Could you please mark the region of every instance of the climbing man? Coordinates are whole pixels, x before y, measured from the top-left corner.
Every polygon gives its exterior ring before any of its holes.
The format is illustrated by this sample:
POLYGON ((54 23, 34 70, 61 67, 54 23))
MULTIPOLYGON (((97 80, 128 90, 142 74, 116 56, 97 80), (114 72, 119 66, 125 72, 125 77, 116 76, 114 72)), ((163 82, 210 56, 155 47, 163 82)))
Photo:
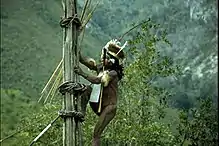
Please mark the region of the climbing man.
POLYGON ((70 82, 65 82, 59 87, 59 91, 63 94, 65 94, 65 92, 69 92, 73 94, 79 92, 81 93, 81 98, 82 112, 85 116, 87 103, 89 102, 92 109, 99 117, 98 121, 95 126, 93 135, 92 146, 100 146, 100 138, 102 133, 105 128, 114 117, 116 113, 117 105, 117 98, 118 82, 122 79, 123 75, 123 64, 124 54, 123 49, 126 45, 127 41, 121 48, 119 45, 121 43, 116 40, 111 40, 103 47, 101 57, 101 63, 97 65, 94 59, 86 57, 83 57, 80 53, 80 62, 86 66, 91 70, 96 71, 97 75, 91 75, 86 73, 79 67, 74 68, 74 72, 81 76, 90 82, 91 82, 91 85, 86 85, 78 83, 70 82))

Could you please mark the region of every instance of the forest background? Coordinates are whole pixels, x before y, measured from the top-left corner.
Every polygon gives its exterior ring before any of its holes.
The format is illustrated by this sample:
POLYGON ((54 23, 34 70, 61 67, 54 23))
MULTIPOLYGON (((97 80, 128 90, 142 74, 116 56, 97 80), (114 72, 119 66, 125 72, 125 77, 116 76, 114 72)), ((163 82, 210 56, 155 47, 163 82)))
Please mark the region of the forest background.
MULTIPOLYGON (((129 39, 129 45, 125 50, 127 58, 125 65, 125 76, 120 84, 119 95, 119 104, 117 116, 106 129, 103 136, 102 145, 109 145, 203 145, 218 145, 218 92, 217 88, 218 26, 217 1, 213 0, 152 0, 110 0, 102 0, 87 26, 82 46, 82 53, 99 61, 100 50, 110 39, 117 38, 133 25, 150 18, 146 23, 125 37, 123 41, 129 39)), ((60 18, 63 14, 60 0, 22 0, 18 1, 12 0, 1 0, 1 126, 1 139, 26 126, 28 127, 16 135, 2 142, 3 146, 28 145, 56 115, 61 106, 61 95, 57 94, 53 102, 45 104, 37 102, 43 88, 62 57, 62 30, 59 25, 60 18)), ((62 122, 60 119, 40 140, 36 145, 62 145, 62 122)), ((92 133, 96 118, 89 108, 84 127, 84 139, 85 145, 90 145, 92 133)), ((78 5, 79 9, 83 7, 84 1, 79 0, 78 5)))

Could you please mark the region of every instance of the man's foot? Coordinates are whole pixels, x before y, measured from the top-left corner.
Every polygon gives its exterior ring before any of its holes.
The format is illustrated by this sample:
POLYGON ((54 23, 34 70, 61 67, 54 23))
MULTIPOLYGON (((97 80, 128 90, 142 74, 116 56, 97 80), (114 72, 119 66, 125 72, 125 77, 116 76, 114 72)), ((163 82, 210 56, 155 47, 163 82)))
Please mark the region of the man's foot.
POLYGON ((60 93, 63 95, 65 95, 66 91, 67 92, 71 94, 82 93, 86 90, 86 85, 78 83, 76 83, 72 81, 68 81, 63 83, 58 87, 60 93))

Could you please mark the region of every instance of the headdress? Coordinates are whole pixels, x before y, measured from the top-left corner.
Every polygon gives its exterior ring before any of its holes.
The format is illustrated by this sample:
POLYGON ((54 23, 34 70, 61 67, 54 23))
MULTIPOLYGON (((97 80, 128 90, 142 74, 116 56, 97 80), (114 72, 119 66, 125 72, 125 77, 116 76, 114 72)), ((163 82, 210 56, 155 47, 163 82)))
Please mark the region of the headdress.
POLYGON ((103 50, 102 48, 102 54, 101 56, 105 55, 103 53, 104 53, 104 49, 106 49, 106 55, 108 55, 111 61, 114 63, 115 60, 113 59, 117 59, 118 60, 120 65, 122 64, 125 57, 125 55, 123 51, 123 50, 127 44, 127 41, 125 42, 123 46, 119 46, 121 43, 115 39, 110 41, 104 46, 103 50))

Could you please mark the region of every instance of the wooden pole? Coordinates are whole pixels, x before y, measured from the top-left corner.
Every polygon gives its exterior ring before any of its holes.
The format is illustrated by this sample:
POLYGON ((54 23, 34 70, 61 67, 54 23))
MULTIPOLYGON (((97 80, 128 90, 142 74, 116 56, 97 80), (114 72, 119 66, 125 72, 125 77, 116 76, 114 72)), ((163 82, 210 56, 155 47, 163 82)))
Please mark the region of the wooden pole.
MULTIPOLYGON (((76 78, 73 71, 73 66, 75 62, 73 57, 77 56, 74 56, 76 47, 77 45, 77 29, 75 24, 73 23, 72 22, 68 28, 64 28, 63 35, 63 68, 63 78, 64 82, 67 81, 74 81, 77 79, 76 78)), ((63 146, 76 146, 75 127, 74 117, 66 117, 65 119, 64 117, 63 132, 63 146)), ((62 3, 63 3, 64 15, 65 19, 75 15, 76 13, 76 0, 63 0, 62 3)), ((63 100, 63 109, 67 111, 73 111, 75 110, 74 101, 74 96, 68 93, 66 93, 63 100)))
MULTIPOLYGON (((72 49, 73 55, 73 64, 78 67, 79 65, 79 54, 78 39, 79 33, 80 33, 76 25, 73 25, 72 34, 73 45, 72 49)), ((76 146, 83 146, 82 131, 81 123, 79 121, 75 120, 75 130, 74 128, 75 140, 76 140, 75 143, 76 146)), ((77 96, 77 97, 75 96, 73 101, 74 109, 77 111, 81 112, 81 98, 77 96)), ((74 5, 72 9, 74 15, 77 14, 77 0, 72 0, 73 3, 72 4, 74 5)), ((73 74, 73 81, 75 82, 79 82, 79 78, 77 74, 73 74)))

